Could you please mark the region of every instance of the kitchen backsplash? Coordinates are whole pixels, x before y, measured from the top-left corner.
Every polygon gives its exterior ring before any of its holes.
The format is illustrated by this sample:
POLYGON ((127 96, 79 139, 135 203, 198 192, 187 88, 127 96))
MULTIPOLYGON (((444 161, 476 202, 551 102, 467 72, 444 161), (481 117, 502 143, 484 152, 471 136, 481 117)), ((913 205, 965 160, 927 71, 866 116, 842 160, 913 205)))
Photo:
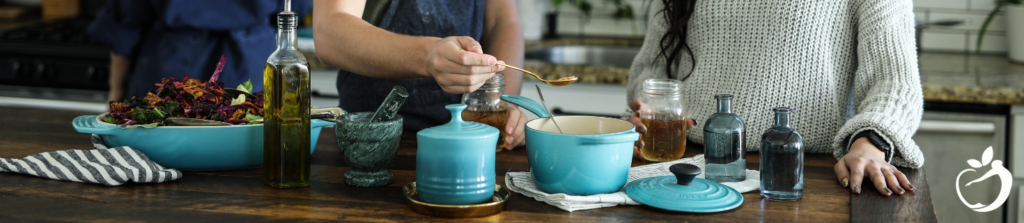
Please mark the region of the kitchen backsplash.
MULTIPOLYGON (((963 23, 949 26, 931 25, 923 29, 921 40, 921 50, 936 52, 974 52, 979 31, 987 15, 995 5, 996 0, 914 0, 914 11, 917 22, 928 22, 959 21, 963 23)), ((612 37, 642 37, 645 32, 645 20, 648 7, 651 0, 623 0, 634 7, 635 20, 617 20, 612 18, 613 6, 600 0, 590 0, 593 5, 592 16, 588 22, 582 22, 581 14, 568 1, 559 8, 558 33, 564 36, 580 35, 582 30, 582 35, 612 37)), ((996 54, 1005 53, 1007 49, 1005 37, 1005 21, 1001 12, 993 19, 980 50, 984 53, 992 53, 996 54)), ((529 29, 525 23, 537 20, 543 20, 543 16, 536 11, 548 11, 547 0, 521 0, 519 5, 525 28, 529 29)), ((532 23, 541 26, 545 23, 541 21, 532 23)), ((540 27, 533 33, 542 32, 540 27)), ((532 32, 527 29, 526 33, 532 32)))

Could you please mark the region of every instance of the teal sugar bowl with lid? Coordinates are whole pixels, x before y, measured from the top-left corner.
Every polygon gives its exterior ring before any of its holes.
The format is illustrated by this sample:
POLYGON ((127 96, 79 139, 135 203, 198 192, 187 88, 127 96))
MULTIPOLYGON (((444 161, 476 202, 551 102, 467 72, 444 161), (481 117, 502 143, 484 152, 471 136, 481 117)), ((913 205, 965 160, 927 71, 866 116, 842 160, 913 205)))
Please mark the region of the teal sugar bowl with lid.
POLYGON ((486 124, 463 121, 461 115, 462 111, 468 106, 462 104, 454 104, 444 107, 452 113, 452 120, 445 124, 421 130, 417 133, 416 182, 419 198, 427 203, 455 205, 480 203, 490 200, 495 190, 495 153, 494 146, 497 142, 499 135, 499 130, 486 124))

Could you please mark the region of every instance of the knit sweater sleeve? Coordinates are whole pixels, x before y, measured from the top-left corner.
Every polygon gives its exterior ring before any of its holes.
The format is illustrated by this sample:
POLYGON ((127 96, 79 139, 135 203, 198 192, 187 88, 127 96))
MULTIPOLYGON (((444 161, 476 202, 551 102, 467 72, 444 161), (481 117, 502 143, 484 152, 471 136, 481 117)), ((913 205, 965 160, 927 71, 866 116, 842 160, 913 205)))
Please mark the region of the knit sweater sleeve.
POLYGON ((911 138, 919 126, 923 110, 923 100, 914 42, 913 16, 911 0, 867 0, 856 5, 857 37, 856 57, 857 65, 853 87, 854 116, 845 123, 833 140, 833 153, 836 158, 842 158, 848 151, 852 136, 862 131, 875 131, 893 148, 891 163, 898 166, 920 168, 924 163, 924 157, 915 142, 911 138))
MULTIPOLYGON (((666 33, 668 24, 662 11, 665 5, 660 1, 653 1, 648 17, 649 22, 643 44, 640 49, 631 66, 628 78, 627 93, 627 102, 641 98, 643 88, 643 82, 648 79, 655 79, 674 78, 667 75, 665 69, 666 59, 660 56, 661 49, 660 46, 662 36, 666 33)), ((679 56, 689 58, 688 55, 681 55, 679 56)), ((681 54, 686 54, 686 52, 681 52, 681 54)))

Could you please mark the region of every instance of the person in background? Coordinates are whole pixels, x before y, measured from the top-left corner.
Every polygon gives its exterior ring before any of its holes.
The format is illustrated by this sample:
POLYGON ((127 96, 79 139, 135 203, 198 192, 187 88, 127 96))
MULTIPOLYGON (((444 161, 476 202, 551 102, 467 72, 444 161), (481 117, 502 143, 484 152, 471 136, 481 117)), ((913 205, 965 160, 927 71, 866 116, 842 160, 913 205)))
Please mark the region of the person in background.
MULTIPOLYGON (((759 135, 773 123, 772 107, 788 107, 794 109, 789 122, 804 135, 804 150, 813 153, 832 153, 839 161, 834 167, 839 184, 860 194, 862 181, 870 181, 883 195, 902 194, 914 187, 894 165, 919 169, 925 162, 919 147, 911 138, 919 126, 923 110, 923 99, 915 48, 912 6, 911 0, 877 0, 802 2, 797 4, 787 0, 748 2, 689 0, 655 0, 644 43, 631 68, 627 93, 632 115, 628 119, 637 125, 637 131, 643 133, 647 130, 634 114, 647 106, 636 100, 641 95, 643 82, 648 79, 665 78, 682 80, 687 117, 703 120, 716 112, 715 94, 733 94, 732 110, 744 120, 748 133, 744 147, 746 151, 758 151, 760 147, 759 135)), ((687 133, 688 140, 703 144, 703 129, 698 126, 687 133)))
MULTIPOLYGON (((374 111, 394 86, 399 85, 409 90, 410 96, 400 110, 406 130, 414 131, 448 122, 451 118, 444 105, 461 103, 461 94, 471 92, 481 87, 487 79, 500 72, 505 76, 506 94, 520 94, 522 74, 499 65, 500 60, 513 66, 521 66, 523 62, 523 45, 522 32, 513 0, 392 0, 385 10, 379 25, 375 25, 361 19, 367 4, 366 0, 318 0, 314 2, 313 23, 315 47, 320 61, 342 68, 337 79, 341 107, 353 112, 374 111)), ((506 129, 499 130, 508 133, 506 150, 525 144, 523 131, 526 118, 518 108, 510 104, 510 116, 506 129)))
MULTIPOLYGON (((110 89, 108 100, 119 101, 133 97, 143 97, 165 78, 172 77, 181 80, 186 75, 202 81, 208 80, 215 69, 221 55, 226 55, 227 61, 219 79, 228 89, 251 80, 254 91, 263 91, 263 69, 267 59, 276 48, 276 14, 283 10, 283 0, 220 0, 214 1, 192 0, 109 0, 86 32, 93 38, 108 45, 111 49, 110 89)), ((310 4, 309 0, 293 0, 292 10, 301 13, 308 12, 310 4)))

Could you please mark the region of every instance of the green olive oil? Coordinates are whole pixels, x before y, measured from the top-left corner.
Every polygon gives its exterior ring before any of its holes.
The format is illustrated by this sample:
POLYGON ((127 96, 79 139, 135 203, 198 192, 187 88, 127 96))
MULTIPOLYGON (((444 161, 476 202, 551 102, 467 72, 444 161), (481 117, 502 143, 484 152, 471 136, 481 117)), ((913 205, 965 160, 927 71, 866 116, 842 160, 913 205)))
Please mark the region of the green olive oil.
POLYGON ((264 72, 264 181, 266 185, 277 188, 291 188, 308 186, 310 182, 310 151, 311 147, 310 106, 310 81, 308 63, 304 56, 295 49, 296 32, 296 14, 290 11, 289 2, 285 2, 285 11, 278 15, 278 25, 277 50, 268 58, 264 72))

